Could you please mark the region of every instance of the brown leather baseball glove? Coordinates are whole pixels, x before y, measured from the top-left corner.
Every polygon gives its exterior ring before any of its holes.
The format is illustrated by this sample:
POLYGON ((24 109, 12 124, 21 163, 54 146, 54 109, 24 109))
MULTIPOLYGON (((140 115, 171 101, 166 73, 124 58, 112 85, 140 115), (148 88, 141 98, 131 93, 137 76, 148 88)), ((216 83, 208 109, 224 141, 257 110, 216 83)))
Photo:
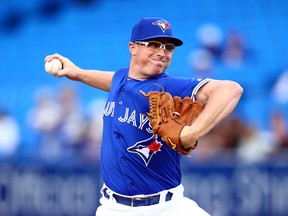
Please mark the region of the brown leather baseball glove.
POLYGON ((191 151, 197 147, 197 141, 194 146, 188 149, 184 149, 180 141, 180 133, 184 126, 188 125, 190 126, 197 117, 203 110, 204 106, 201 101, 193 101, 191 97, 186 97, 183 99, 177 96, 173 98, 170 93, 164 91, 163 87, 162 92, 152 91, 147 94, 142 91, 140 91, 143 95, 149 99, 150 110, 148 114, 149 120, 155 135, 161 136, 169 147, 181 154, 188 155, 191 151))

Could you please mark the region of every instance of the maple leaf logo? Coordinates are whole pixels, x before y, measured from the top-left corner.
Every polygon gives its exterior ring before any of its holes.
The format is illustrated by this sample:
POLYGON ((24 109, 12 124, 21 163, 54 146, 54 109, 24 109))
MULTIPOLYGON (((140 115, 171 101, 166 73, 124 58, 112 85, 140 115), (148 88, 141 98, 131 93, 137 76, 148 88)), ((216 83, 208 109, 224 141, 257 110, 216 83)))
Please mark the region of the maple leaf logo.
POLYGON ((147 146, 149 147, 147 148, 153 152, 157 152, 160 151, 161 146, 162 144, 156 141, 154 141, 150 144, 152 145, 147 146))

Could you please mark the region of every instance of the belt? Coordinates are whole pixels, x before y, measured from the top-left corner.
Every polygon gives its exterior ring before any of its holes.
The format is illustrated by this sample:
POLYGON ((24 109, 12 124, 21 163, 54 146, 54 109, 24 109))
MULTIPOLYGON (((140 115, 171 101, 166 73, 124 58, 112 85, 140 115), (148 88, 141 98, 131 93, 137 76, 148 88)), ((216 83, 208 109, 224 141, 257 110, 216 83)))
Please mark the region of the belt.
MULTIPOLYGON (((148 196, 140 197, 132 197, 122 196, 118 194, 112 193, 110 196, 107 191, 108 189, 109 188, 105 188, 101 191, 103 191, 103 195, 108 199, 109 199, 111 195, 115 200, 117 203, 128 206, 134 207, 143 206, 147 206, 152 205, 159 204, 160 198, 160 194, 148 196)), ((166 195, 165 201, 169 201, 172 199, 173 193, 169 191, 168 191, 166 195)))

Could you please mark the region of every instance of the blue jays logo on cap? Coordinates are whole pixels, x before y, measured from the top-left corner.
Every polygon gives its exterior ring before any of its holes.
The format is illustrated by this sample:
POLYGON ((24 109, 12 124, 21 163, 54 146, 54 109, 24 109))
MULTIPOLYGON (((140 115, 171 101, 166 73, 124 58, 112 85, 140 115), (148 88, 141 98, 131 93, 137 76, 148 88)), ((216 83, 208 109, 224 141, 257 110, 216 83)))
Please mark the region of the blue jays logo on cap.
POLYGON ((151 23, 154 25, 158 25, 161 29, 164 33, 166 29, 170 29, 170 24, 165 20, 156 20, 158 21, 151 23))
POLYGON ((149 18, 144 18, 134 25, 131 36, 130 41, 133 42, 138 41, 142 41, 160 38, 166 38, 170 40, 175 46, 180 46, 184 43, 179 39, 173 36, 172 31, 171 24, 170 26, 169 22, 162 18, 156 17, 147 17, 149 18))

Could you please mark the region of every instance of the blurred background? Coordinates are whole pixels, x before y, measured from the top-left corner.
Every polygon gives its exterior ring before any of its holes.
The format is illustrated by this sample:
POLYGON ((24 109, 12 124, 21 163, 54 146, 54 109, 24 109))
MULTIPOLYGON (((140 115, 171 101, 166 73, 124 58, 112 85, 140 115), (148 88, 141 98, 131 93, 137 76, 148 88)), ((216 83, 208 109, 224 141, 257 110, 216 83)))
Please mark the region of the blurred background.
POLYGON ((287 157, 288 137, 288 46, 287 38, 288 27, 288 0, 149 0, 144 1, 132 0, 1 0, 0 9, 0 206, 0 216, 17 216, 72 215, 87 216, 94 215, 98 205, 99 193, 102 182, 99 167, 99 152, 102 129, 102 113, 107 93, 64 78, 56 78, 47 74, 44 69, 44 59, 47 54, 59 53, 67 57, 80 67, 87 69, 113 70, 129 65, 128 43, 133 25, 143 17, 150 16, 162 17, 168 20, 172 26, 174 35, 184 40, 184 45, 176 49, 171 65, 168 71, 171 75, 184 77, 205 77, 234 80, 240 83, 244 89, 242 99, 233 113, 199 141, 199 147, 192 153, 190 158, 183 158, 183 183, 186 189, 185 193, 211 214, 217 216, 250 216, 258 215, 277 216, 288 215, 288 161, 287 157))

